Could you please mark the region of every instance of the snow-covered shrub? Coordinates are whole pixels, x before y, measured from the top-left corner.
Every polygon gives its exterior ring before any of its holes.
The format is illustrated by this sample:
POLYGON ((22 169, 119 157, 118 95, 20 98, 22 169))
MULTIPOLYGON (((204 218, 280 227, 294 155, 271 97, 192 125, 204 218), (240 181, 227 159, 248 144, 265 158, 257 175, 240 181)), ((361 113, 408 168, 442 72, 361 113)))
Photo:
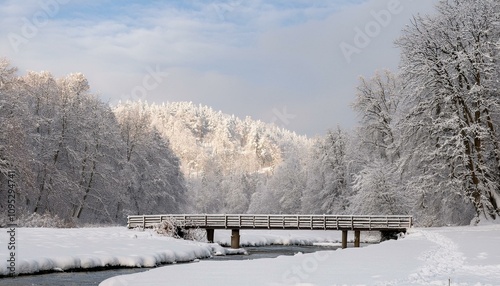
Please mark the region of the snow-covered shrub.
POLYGON ((37 213, 33 213, 29 214, 21 214, 17 221, 17 226, 22 227, 35 227, 58 228, 72 228, 76 227, 75 222, 67 220, 63 220, 56 215, 46 214, 41 215, 37 213))
POLYGON ((177 238, 181 238, 183 233, 183 226, 176 220, 172 218, 168 218, 160 223, 153 226, 154 231, 159 234, 165 236, 177 238))
POLYGON ((154 231, 159 234, 165 236, 184 239, 188 240, 201 241, 206 241, 206 231, 202 229, 198 228, 185 228, 183 224, 173 218, 169 218, 154 226, 153 227, 154 231))
POLYGON ((189 240, 204 242, 207 242, 206 230, 198 228, 190 228, 184 230, 184 239, 189 240))

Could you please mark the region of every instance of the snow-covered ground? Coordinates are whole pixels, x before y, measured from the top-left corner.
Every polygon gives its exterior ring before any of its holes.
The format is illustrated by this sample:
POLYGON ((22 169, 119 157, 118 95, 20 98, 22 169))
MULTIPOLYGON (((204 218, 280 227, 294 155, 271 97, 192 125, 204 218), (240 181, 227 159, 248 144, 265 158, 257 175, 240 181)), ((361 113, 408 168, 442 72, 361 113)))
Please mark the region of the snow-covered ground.
POLYGON ((388 241, 380 244, 358 249, 352 248, 334 251, 323 251, 312 254, 298 254, 292 257, 283 256, 272 259, 237 261, 203 261, 196 263, 164 267, 141 273, 116 277, 102 282, 100 286, 133 285, 248 285, 419 285, 500 285, 500 226, 482 226, 478 227, 460 227, 421 229, 414 229, 403 239, 396 241, 388 241))
MULTIPOLYGON (((153 267, 160 264, 166 263, 187 262, 216 255, 241 253, 245 250, 233 250, 221 247, 218 243, 212 244, 200 242, 187 241, 161 236, 150 230, 143 231, 126 229, 125 227, 107 227, 99 228, 60 229, 54 228, 16 228, 16 245, 15 268, 17 274, 25 274, 43 271, 58 271, 79 268, 90 268, 110 266, 143 267, 153 267)), ((317 231, 311 232, 298 231, 294 232, 268 231, 241 231, 241 245, 300 244, 309 244, 325 242, 335 242, 339 240, 338 232, 317 231)), ((10 257, 8 251, 8 243, 9 235, 6 229, 0 233, 0 276, 9 274, 7 262, 10 257)), ((215 240, 224 245, 230 244, 230 231, 222 230, 215 230, 215 240)))
MULTIPOLYGON (((109 266, 150 267, 163 263, 183 262, 210 256, 212 247, 206 244, 180 240, 155 235, 150 231, 142 232, 129 230, 124 227, 109 227, 103 228, 56 229, 52 228, 16 228, 16 273, 20 274, 33 273, 41 271, 64 270, 78 268, 88 268, 109 266)), ((0 275, 6 275, 10 272, 7 268, 7 232, 3 230, 0 234, 0 275)))
MULTIPOLYGON (((197 263, 179 264, 156 268, 146 272, 112 278, 102 282, 100 286, 121 285, 207 285, 479 285, 500 285, 500 225, 491 226, 412 229, 406 237, 397 241, 388 241, 380 244, 358 249, 351 248, 333 251, 322 251, 311 254, 300 254, 269 259, 228 261, 201 261, 197 263)), ((21 273, 32 273, 45 270, 64 270, 74 268, 88 268, 114 265, 129 266, 153 266, 163 263, 193 261, 216 254, 226 254, 227 250, 215 244, 177 240, 156 235, 152 232, 131 230, 121 227, 108 228, 52 229, 21 228, 16 230, 16 270, 21 273)), ((241 242, 246 245, 257 245, 287 243, 316 244, 338 242, 341 232, 333 231, 241 231, 241 242)), ((0 235, 0 266, 0 274, 7 274, 7 234, 4 230, 0 235)), ((215 231, 215 238, 222 244, 229 243, 230 231, 215 231)), ((373 239, 369 235, 362 240, 373 239)))

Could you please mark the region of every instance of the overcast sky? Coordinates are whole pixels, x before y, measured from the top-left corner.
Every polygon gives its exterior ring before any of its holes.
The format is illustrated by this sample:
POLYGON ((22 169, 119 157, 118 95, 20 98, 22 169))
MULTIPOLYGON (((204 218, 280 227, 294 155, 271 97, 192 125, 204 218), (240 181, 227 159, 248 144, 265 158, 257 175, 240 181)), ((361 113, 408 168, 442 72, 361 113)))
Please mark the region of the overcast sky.
POLYGON ((357 124, 357 118, 349 106, 354 99, 359 76, 371 76, 378 69, 397 69, 400 53, 393 43, 413 15, 432 13, 436 0, 292 0, 269 1, 257 0, 208 1, 194 0, 189 1, 57 0, 23 1, 0 1, 0 16, 2 27, 0 31, 0 57, 5 57, 24 74, 28 70, 52 72, 57 77, 80 71, 88 78, 92 89, 105 101, 115 105, 119 100, 140 99, 150 102, 187 101, 210 106, 225 113, 271 122, 301 134, 312 136, 324 134, 328 129, 337 127, 352 128, 357 124))

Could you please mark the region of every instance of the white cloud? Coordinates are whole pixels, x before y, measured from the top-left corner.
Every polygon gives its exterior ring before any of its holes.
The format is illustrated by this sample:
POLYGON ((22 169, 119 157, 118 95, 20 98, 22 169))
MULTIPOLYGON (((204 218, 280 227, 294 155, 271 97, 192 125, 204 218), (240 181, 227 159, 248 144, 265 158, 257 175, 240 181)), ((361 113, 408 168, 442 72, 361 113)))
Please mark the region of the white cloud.
POLYGON ((372 0, 350 6, 348 1, 323 1, 311 6, 310 1, 237 1, 222 3, 189 2, 192 8, 175 6, 171 3, 152 6, 139 5, 118 7, 115 14, 104 16, 86 14, 80 1, 72 2, 60 7, 60 14, 50 18, 47 24, 39 28, 36 34, 20 45, 17 53, 7 39, 9 33, 16 33, 22 36, 22 17, 29 18, 41 8, 18 1, 10 1, 0 10, 0 14, 6 21, 0 32, 0 54, 8 58, 22 70, 48 70, 59 76, 72 72, 83 72, 89 78, 92 88, 101 93, 103 98, 112 102, 122 98, 142 82, 148 68, 159 66, 169 73, 169 78, 148 92, 147 100, 156 102, 185 100, 210 105, 217 109, 243 117, 249 115, 257 119, 272 121, 274 109, 286 108, 289 113, 297 115, 285 126, 300 133, 319 134, 338 125, 349 127, 355 124, 355 116, 348 106, 353 99, 358 75, 370 75, 378 68, 396 68, 399 56, 392 43, 412 14, 422 11, 431 11, 433 0, 401 1, 401 12, 391 16, 390 22, 380 30, 360 52, 352 55, 351 62, 347 61, 340 48, 341 42, 353 44, 357 28, 362 30, 374 20, 373 13, 386 9, 391 0, 372 0))

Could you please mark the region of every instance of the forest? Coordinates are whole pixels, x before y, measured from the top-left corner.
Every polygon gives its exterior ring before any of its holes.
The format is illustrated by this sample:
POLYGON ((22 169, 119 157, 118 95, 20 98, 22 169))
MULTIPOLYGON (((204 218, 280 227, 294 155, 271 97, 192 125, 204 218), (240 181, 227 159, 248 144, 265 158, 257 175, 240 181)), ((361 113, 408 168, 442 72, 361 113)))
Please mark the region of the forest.
MULTIPOLYGON (((463 225, 498 220, 500 213, 500 18, 500 3, 495 0, 442 0, 436 5, 437 14, 415 16, 395 42, 402 52, 398 71, 379 70, 371 78, 360 78, 351 106, 360 119, 355 129, 349 130, 334 125, 324 136, 310 138, 248 117, 244 119, 189 102, 168 102, 160 104, 129 100, 112 107, 94 94, 85 76, 77 72, 58 79, 48 72, 29 72, 21 76, 8 59, 0 58, 0 213, 7 214, 9 207, 6 190, 10 173, 16 173, 15 204, 20 224, 29 225, 32 220, 46 220, 68 225, 103 224, 122 224, 128 214, 187 213, 300 213, 323 214, 411 214, 419 226, 463 225)), ((0 225, 7 225, 7 216, 1 215, 0 225)))

